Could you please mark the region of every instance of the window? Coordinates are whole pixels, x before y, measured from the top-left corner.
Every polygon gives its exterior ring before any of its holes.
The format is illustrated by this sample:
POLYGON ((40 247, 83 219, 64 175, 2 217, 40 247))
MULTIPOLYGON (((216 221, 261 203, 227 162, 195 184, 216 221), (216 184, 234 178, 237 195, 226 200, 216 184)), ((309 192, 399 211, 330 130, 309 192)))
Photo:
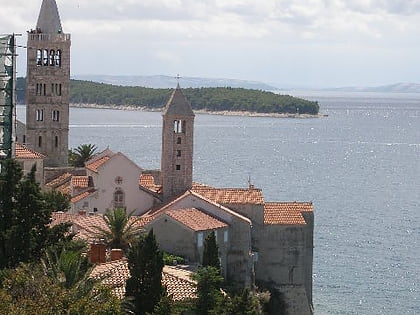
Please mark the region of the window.
POLYGON ((42 108, 41 110, 37 109, 39 110, 36 110, 36 121, 43 121, 43 112, 42 108))
POLYGON ((179 157, 181 157, 181 150, 177 150, 176 152, 176 156, 179 157))
POLYGON ((26 142, 26 135, 23 135, 23 136, 22 140, 24 141, 22 141, 24 145, 26 142))
POLYGON ((174 123, 174 132, 177 133, 182 133, 182 121, 180 120, 175 120, 174 123))
POLYGON ((54 66, 55 64, 55 52, 54 50, 50 50, 49 59, 49 64, 50 66, 54 66))
POLYGON ((83 208, 88 208, 89 206, 89 202, 88 201, 84 201, 83 204, 83 208))
POLYGON ((55 136, 54 144, 57 149, 58 146, 58 136, 55 136))
POLYGON ((177 140, 177 144, 181 144, 181 137, 178 137, 177 140))
POLYGON ((176 170, 181 170, 181 165, 177 164, 176 166, 176 170))
POLYGON ((117 176, 114 181, 116 184, 121 185, 123 181, 123 178, 121 176, 117 176))
POLYGON ((224 231, 224 241, 225 243, 228 242, 228 231, 226 231, 228 230, 224 231))
POLYGON ((37 82, 36 87, 36 93, 37 97, 39 95, 41 95, 41 84, 38 84, 37 82))
POLYGON ((202 247, 203 245, 203 233, 201 232, 200 231, 197 235, 197 245, 198 247, 202 247))
POLYGON ((55 56, 55 63, 56 67, 61 67, 61 50, 57 50, 55 56))
POLYGON ((98 208, 96 207, 94 207, 93 210, 93 212, 98 212, 98 208))
POLYGON ((42 136, 39 136, 38 139, 38 147, 42 147, 42 136))
POLYGON ((38 66, 42 66, 42 50, 40 49, 37 50, 36 61, 36 65, 38 66))
POLYGON ((124 207, 124 192, 120 189, 118 187, 114 193, 114 207, 116 208, 120 208, 124 207))
POLYGON ((53 110, 52 113, 52 120, 55 121, 59 121, 59 111, 57 110, 53 110))
POLYGON ((48 66, 48 51, 49 50, 45 49, 43 51, 43 64, 44 66, 48 66))

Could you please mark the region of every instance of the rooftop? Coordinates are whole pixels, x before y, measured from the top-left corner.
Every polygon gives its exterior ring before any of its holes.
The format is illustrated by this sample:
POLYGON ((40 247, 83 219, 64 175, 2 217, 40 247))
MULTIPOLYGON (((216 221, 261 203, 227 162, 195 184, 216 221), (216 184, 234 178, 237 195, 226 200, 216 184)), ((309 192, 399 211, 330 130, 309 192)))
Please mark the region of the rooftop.
POLYGON ((261 189, 253 188, 254 187, 246 188, 213 188, 208 186, 194 185, 191 190, 211 200, 220 204, 264 204, 264 200, 263 195, 261 189))
POLYGON ((168 210, 164 213, 170 217, 174 219, 194 231, 202 231, 216 229, 225 227, 229 226, 226 223, 207 214, 195 208, 189 208, 185 209, 178 209, 168 210))
POLYGON ((265 204, 264 209, 264 224, 271 225, 305 225, 306 222, 301 212, 313 212, 313 207, 312 203, 306 202, 271 202, 265 204))
POLYGON ((88 169, 92 171, 97 173, 98 172, 98 168, 102 165, 106 163, 110 158, 109 156, 104 156, 87 164, 86 165, 86 169, 88 169))
POLYGON ((38 18, 37 24, 36 28, 43 33, 49 34, 53 34, 62 33, 62 28, 59 14, 57 5, 55 0, 43 0, 38 18))
POLYGON ((71 184, 73 187, 74 188, 88 188, 89 186, 89 176, 73 176, 71 179, 71 184))
POLYGON ((18 143, 16 143, 15 150, 15 155, 17 159, 44 159, 45 157, 44 155, 29 148, 22 144, 18 143))
POLYGON ((163 113, 163 115, 173 115, 190 116, 194 116, 190 103, 184 95, 179 85, 179 83, 176 88, 173 92, 168 102, 167 103, 163 113))

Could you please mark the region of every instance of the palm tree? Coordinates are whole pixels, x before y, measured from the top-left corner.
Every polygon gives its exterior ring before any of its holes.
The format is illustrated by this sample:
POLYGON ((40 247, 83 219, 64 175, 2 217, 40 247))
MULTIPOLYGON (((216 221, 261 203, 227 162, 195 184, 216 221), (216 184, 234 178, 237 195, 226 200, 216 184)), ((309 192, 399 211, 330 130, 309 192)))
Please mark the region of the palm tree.
POLYGON ((116 208, 111 211, 107 209, 103 217, 107 228, 95 227, 98 231, 97 236, 102 239, 104 239, 108 247, 122 249, 126 251, 130 245, 143 230, 137 225, 137 219, 131 216, 133 212, 127 214, 127 213, 125 208, 116 208))
POLYGON ((92 158, 95 154, 97 149, 96 145, 90 144, 82 144, 73 150, 69 150, 69 164, 76 167, 83 167, 85 162, 92 158))

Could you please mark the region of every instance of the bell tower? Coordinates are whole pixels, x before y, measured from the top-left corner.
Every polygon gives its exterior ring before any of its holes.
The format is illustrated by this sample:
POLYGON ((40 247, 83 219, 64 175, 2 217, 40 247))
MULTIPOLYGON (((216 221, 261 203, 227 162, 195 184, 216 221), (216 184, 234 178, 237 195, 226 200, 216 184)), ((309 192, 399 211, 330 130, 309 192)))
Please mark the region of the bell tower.
POLYGON ((45 166, 53 167, 66 166, 68 153, 69 107, 70 63, 70 54, 71 36, 63 32, 57 5, 55 0, 43 0, 38 19, 36 29, 28 32, 27 50, 26 109, 26 134, 25 141, 28 146, 47 156, 44 162, 45 166))
POLYGON ((190 104, 184 95, 178 83, 176 88, 173 92, 169 100, 163 113, 162 146, 161 169, 163 197, 166 200, 181 194, 192 187, 193 155, 193 147, 194 115, 190 104))

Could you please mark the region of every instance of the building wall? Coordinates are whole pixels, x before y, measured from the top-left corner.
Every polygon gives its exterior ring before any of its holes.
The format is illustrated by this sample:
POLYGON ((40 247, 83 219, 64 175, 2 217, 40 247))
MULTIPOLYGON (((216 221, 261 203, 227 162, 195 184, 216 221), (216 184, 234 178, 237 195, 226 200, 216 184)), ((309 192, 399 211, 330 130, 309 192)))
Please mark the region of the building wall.
POLYGON ((70 57, 70 45, 71 43, 69 34, 36 34, 28 33, 28 39, 27 46, 31 48, 27 50, 27 77, 26 100, 27 104, 26 115, 26 144, 31 148, 45 155, 46 155, 45 166, 67 166, 68 146, 69 112, 70 57), (37 65, 37 58, 38 50, 44 51, 46 48, 49 52, 52 50, 56 51, 61 50, 61 66, 49 65, 37 65), (59 112, 58 120, 53 117, 53 111, 59 112), (42 111, 42 120, 37 115, 37 111, 42 111), (55 88, 58 83, 57 90, 55 88))
POLYGON ((19 162, 21 166, 23 171, 23 175, 25 176, 30 173, 31 170, 34 164, 36 167, 35 180, 42 186, 44 183, 44 176, 43 159, 18 159, 17 161, 19 162))

